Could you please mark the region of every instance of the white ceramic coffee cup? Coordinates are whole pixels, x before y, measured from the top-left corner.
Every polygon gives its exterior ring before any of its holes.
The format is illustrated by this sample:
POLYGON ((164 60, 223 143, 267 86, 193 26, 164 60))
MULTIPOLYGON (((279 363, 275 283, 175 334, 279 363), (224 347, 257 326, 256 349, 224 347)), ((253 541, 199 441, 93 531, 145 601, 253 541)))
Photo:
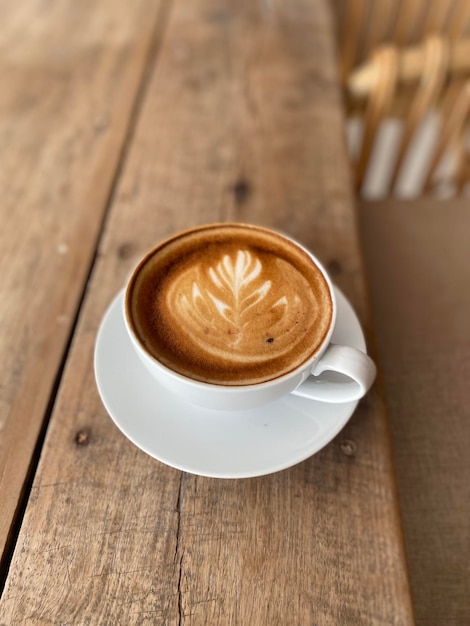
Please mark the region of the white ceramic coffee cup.
MULTIPOLYGON (((128 297, 124 297, 124 314, 125 324, 133 346, 139 359, 158 384, 191 403, 211 409, 228 410, 242 410, 258 407, 281 398, 290 393, 318 401, 330 403, 342 403, 356 401, 365 395, 375 379, 376 367, 368 355, 353 347, 329 343, 337 320, 337 305, 334 288, 328 275, 322 265, 311 252, 291 238, 284 235, 285 239, 289 240, 307 253, 312 261, 322 273, 328 286, 333 306, 330 326, 323 342, 315 353, 304 363, 292 371, 269 381, 254 384, 235 386, 201 382, 178 373, 164 365, 148 352, 133 330, 127 304, 128 297), (327 370, 342 375, 331 381, 319 376, 327 370)), ((129 283, 138 269, 139 264, 132 274, 129 283)))

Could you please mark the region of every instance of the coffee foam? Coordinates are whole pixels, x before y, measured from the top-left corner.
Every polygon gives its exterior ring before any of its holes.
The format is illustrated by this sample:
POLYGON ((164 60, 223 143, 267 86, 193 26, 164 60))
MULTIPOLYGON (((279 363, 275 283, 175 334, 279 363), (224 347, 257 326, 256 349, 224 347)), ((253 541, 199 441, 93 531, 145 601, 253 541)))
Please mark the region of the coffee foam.
POLYGON ((219 224, 184 233, 165 242, 148 255, 140 265, 128 289, 128 301, 131 323, 135 332, 152 356, 173 370, 196 380, 227 385, 253 384, 276 378, 296 368, 313 355, 322 343, 330 327, 332 316, 332 303, 329 288, 322 274, 305 251, 273 232, 256 227, 228 224, 219 224))

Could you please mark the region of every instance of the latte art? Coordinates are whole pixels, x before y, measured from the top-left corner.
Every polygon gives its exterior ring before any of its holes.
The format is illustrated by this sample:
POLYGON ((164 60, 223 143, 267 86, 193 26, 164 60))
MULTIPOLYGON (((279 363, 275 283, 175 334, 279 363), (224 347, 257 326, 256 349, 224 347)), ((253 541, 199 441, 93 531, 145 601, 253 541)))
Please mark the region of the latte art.
POLYGON ((264 361, 291 348, 299 338, 295 326, 302 317, 302 301, 295 288, 300 288, 298 276, 292 275, 292 267, 280 259, 275 259, 277 279, 282 281, 286 294, 279 295, 279 287, 274 288, 272 280, 266 277, 261 261, 248 250, 238 250, 235 256, 224 255, 216 265, 205 265, 201 263, 178 276, 168 291, 167 308, 171 311, 175 321, 193 340, 197 339, 201 349, 234 361, 264 361), (252 344, 256 332, 259 338, 270 346, 269 350, 260 351, 258 346, 252 344))
MULTIPOLYGON (((239 344, 242 338, 244 326, 250 322, 246 315, 251 307, 255 306, 265 297, 271 286, 271 281, 267 280, 258 286, 256 280, 262 272, 262 265, 258 258, 254 259, 250 252, 238 250, 235 262, 226 254, 215 268, 210 267, 208 273, 216 289, 221 291, 220 295, 225 301, 219 299, 211 293, 210 288, 206 291, 220 315, 228 322, 234 325, 234 333, 236 337, 232 345, 234 347, 239 344)), ((193 283, 193 291, 197 299, 204 299, 197 282, 193 283)))
POLYGON ((137 335, 150 353, 165 365, 182 374, 201 381, 229 385, 256 384, 282 375, 299 366, 316 351, 329 329, 332 315, 332 304, 328 286, 321 271, 301 248, 271 231, 242 225, 216 225, 200 228, 169 240, 150 254, 137 271, 128 291, 133 326, 137 335))

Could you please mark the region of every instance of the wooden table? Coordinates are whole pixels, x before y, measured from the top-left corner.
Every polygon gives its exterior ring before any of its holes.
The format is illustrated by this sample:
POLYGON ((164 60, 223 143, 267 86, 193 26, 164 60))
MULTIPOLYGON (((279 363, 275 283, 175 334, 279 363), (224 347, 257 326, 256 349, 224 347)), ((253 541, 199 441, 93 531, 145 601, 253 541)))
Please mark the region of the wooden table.
POLYGON ((238 624, 242 625, 411 624, 413 620, 385 410, 377 384, 338 437, 318 454, 293 468, 264 477, 242 480, 217 480, 186 474, 159 463, 132 445, 109 419, 96 390, 93 369, 94 341, 104 311, 141 254, 162 237, 188 225, 220 220, 250 221, 283 229, 317 253, 356 308, 373 348, 345 149, 330 16, 326 0, 271 3, 154 0, 41 3, 1 0, 0 63, 1 316, 0 491, 1 604, 0 624, 238 624))

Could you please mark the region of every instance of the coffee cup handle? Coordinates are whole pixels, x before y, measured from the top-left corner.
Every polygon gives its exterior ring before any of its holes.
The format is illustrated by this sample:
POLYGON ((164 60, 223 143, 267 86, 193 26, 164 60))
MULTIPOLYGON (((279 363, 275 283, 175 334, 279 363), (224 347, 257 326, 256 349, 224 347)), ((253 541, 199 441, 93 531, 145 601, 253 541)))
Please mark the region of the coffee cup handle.
POLYGON ((296 395, 328 403, 344 403, 358 400, 366 394, 375 379, 376 373, 376 366, 369 356, 356 348, 334 344, 330 344, 325 352, 315 364, 309 377, 295 389, 292 393, 296 395), (328 377, 327 372, 333 372, 332 376, 328 377), (325 372, 325 377, 319 376, 325 372))

